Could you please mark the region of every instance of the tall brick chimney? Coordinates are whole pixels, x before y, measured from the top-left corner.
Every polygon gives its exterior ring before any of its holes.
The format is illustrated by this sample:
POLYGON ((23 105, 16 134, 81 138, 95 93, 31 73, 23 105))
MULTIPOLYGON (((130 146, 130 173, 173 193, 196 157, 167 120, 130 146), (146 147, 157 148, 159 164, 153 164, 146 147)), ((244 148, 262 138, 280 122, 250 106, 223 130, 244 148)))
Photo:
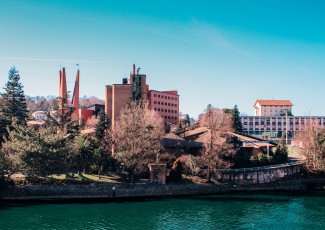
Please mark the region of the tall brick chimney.
POLYGON ((74 109, 73 116, 72 114, 73 119, 78 119, 79 117, 79 84, 80 70, 78 69, 77 71, 75 84, 73 94, 72 101, 71 103, 74 109))
MULTIPOLYGON (((61 99, 65 99, 65 103, 68 103, 67 85, 66 80, 66 74, 65 69, 63 66, 62 71, 60 69, 59 75, 60 73, 59 86, 59 98, 61 99)), ((62 102, 61 105, 59 105, 62 109, 63 105, 62 102)))

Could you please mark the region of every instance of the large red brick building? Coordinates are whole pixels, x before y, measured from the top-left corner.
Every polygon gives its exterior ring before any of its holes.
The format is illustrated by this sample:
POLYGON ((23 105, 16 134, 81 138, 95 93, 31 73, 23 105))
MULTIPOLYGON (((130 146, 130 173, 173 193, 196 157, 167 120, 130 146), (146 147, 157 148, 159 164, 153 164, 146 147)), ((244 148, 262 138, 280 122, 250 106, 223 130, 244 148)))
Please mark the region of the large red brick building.
POLYGON ((149 86, 146 81, 146 75, 142 74, 139 74, 139 68, 137 71, 135 65, 133 65, 133 69, 130 75, 129 79, 123 79, 122 84, 118 84, 108 85, 105 88, 105 111, 108 116, 112 118, 112 121, 116 120, 122 108, 128 103, 132 100, 144 100, 149 102, 149 108, 152 109, 162 116, 165 123, 177 124, 179 117, 179 96, 176 90, 168 91, 163 91, 149 90, 149 86))

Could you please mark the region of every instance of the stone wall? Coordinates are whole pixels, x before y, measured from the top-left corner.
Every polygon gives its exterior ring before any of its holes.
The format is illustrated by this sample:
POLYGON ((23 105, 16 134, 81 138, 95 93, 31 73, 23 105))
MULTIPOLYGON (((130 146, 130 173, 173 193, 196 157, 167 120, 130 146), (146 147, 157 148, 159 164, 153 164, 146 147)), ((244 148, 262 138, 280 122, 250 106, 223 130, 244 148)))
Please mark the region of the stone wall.
POLYGON ((301 171, 301 163, 290 163, 286 164, 276 165, 271 166, 239 169, 220 170, 219 177, 223 182, 226 182, 238 184, 260 184, 272 182, 282 179, 287 178, 299 178, 301 171))

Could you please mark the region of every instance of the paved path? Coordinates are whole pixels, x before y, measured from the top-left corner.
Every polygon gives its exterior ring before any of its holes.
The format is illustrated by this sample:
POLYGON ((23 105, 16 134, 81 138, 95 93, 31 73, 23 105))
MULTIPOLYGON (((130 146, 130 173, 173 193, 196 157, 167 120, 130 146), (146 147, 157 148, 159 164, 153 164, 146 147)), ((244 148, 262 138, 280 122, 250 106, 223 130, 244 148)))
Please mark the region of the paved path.
POLYGON ((289 145, 290 150, 291 150, 289 155, 288 156, 288 161, 291 162, 304 161, 305 159, 305 157, 300 153, 301 151, 299 148, 295 147, 290 147, 289 145))

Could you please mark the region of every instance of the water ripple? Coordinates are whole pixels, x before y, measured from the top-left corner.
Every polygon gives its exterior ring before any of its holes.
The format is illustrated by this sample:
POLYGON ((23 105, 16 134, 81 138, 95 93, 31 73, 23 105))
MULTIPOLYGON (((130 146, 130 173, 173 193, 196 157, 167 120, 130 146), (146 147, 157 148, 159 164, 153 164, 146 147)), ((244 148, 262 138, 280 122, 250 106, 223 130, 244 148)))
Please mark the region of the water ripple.
POLYGON ((0 206, 0 229, 55 229, 59 230, 70 229, 113 229, 158 229, 274 229, 321 229, 325 224, 325 218, 321 218, 325 213, 325 198, 321 196, 315 197, 306 196, 298 197, 266 195, 233 195, 231 196, 213 196, 173 199, 169 199, 140 202, 102 203, 48 204, 20 205, 11 205, 5 204, 0 206))

